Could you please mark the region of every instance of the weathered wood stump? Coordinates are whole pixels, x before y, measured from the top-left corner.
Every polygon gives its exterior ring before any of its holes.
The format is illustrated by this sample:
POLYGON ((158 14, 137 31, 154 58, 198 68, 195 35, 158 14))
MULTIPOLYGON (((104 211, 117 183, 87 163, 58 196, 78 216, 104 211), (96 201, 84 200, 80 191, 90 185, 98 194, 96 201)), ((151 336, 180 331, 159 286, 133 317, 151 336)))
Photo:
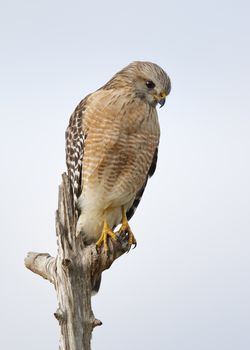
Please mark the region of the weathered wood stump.
POLYGON ((86 246, 83 241, 80 234, 77 238, 75 234, 76 230, 77 215, 73 205, 73 198, 67 174, 62 174, 62 183, 59 188, 58 208, 56 214, 56 229, 58 250, 56 258, 52 257, 47 253, 40 253, 30 252, 25 259, 25 266, 33 272, 50 281, 54 286, 56 290, 58 302, 58 308, 54 314, 60 325, 60 350, 91 350, 91 335, 94 327, 102 325, 101 321, 95 318, 91 306, 91 297, 92 287, 102 272, 107 269, 112 265, 113 261, 129 250, 129 246, 126 234, 122 236, 117 235, 117 241, 109 241, 109 252, 105 252, 103 248, 97 249, 95 244, 86 246))

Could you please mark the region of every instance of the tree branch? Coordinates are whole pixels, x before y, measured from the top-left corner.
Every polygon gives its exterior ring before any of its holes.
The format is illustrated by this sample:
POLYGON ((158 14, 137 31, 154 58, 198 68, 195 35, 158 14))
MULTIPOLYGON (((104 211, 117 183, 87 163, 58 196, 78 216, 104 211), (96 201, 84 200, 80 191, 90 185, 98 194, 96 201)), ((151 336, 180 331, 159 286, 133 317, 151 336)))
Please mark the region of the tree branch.
POLYGON ((94 317, 91 305, 91 300, 92 286, 104 270, 109 268, 116 259, 129 250, 128 240, 126 235, 117 235, 117 241, 109 241, 109 250, 108 254, 102 248, 98 249, 94 243, 86 247, 81 236, 75 237, 77 217, 75 213, 69 180, 67 174, 62 174, 62 183, 59 188, 58 209, 56 213, 56 227, 58 251, 56 259, 45 253, 38 253, 30 252, 25 259, 25 266, 33 272, 39 275, 53 283, 57 292, 58 308, 54 314, 60 325, 60 350, 90 350, 91 335, 94 327, 99 326, 103 323, 94 317))
POLYGON ((52 283, 54 284, 55 270, 55 258, 51 257, 48 253, 41 253, 29 252, 26 257, 25 260, 25 266, 33 272, 48 280, 52 283))

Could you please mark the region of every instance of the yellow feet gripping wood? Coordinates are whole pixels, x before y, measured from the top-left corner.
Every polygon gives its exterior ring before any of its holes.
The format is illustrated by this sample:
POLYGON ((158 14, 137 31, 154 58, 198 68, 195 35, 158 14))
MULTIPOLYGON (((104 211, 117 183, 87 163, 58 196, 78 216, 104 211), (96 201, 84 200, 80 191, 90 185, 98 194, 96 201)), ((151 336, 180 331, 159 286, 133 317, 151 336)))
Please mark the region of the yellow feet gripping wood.
POLYGON ((104 247, 104 249, 107 253, 108 249, 108 245, 107 240, 108 242, 108 237, 109 237, 114 240, 118 239, 117 238, 115 234, 109 226, 106 221, 106 219, 105 218, 101 235, 99 239, 96 243, 96 244, 99 248, 103 243, 104 247))
POLYGON ((134 249, 136 247, 137 243, 137 242, 131 229, 130 228, 127 218, 125 209, 126 208, 122 207, 122 224, 119 230, 119 233, 128 233, 128 243, 130 247, 133 245, 134 245, 134 249))

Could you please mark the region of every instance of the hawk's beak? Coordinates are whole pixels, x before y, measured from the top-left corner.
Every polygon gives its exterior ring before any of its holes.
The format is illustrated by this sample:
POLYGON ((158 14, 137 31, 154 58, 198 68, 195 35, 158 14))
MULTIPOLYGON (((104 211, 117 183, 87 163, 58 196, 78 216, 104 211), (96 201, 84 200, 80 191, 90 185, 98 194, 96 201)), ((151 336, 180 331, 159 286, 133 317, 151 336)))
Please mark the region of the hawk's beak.
POLYGON ((158 102, 160 106, 160 108, 164 106, 167 94, 168 93, 164 90, 165 91, 162 91, 158 97, 158 102))
POLYGON ((166 99, 165 97, 161 99, 157 102, 160 104, 160 108, 164 106, 166 99))

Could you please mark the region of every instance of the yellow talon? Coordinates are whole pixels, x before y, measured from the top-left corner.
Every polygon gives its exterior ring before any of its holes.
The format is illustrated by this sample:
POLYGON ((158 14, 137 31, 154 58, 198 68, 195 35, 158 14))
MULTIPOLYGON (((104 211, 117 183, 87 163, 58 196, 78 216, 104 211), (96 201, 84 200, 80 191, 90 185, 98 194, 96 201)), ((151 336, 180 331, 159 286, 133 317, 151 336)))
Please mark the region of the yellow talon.
POLYGON ((133 233, 131 229, 130 228, 127 218, 126 213, 126 211, 124 207, 122 207, 122 224, 119 230, 119 234, 122 233, 128 233, 128 242, 129 246, 130 246, 134 245, 136 248, 137 242, 133 233))
POLYGON ((107 253, 108 249, 108 245, 107 240, 108 240, 108 236, 112 238, 110 239, 116 240, 117 238, 115 234, 109 226, 106 221, 106 219, 105 218, 101 235, 96 244, 99 248, 103 243, 104 247, 104 249, 107 253))

